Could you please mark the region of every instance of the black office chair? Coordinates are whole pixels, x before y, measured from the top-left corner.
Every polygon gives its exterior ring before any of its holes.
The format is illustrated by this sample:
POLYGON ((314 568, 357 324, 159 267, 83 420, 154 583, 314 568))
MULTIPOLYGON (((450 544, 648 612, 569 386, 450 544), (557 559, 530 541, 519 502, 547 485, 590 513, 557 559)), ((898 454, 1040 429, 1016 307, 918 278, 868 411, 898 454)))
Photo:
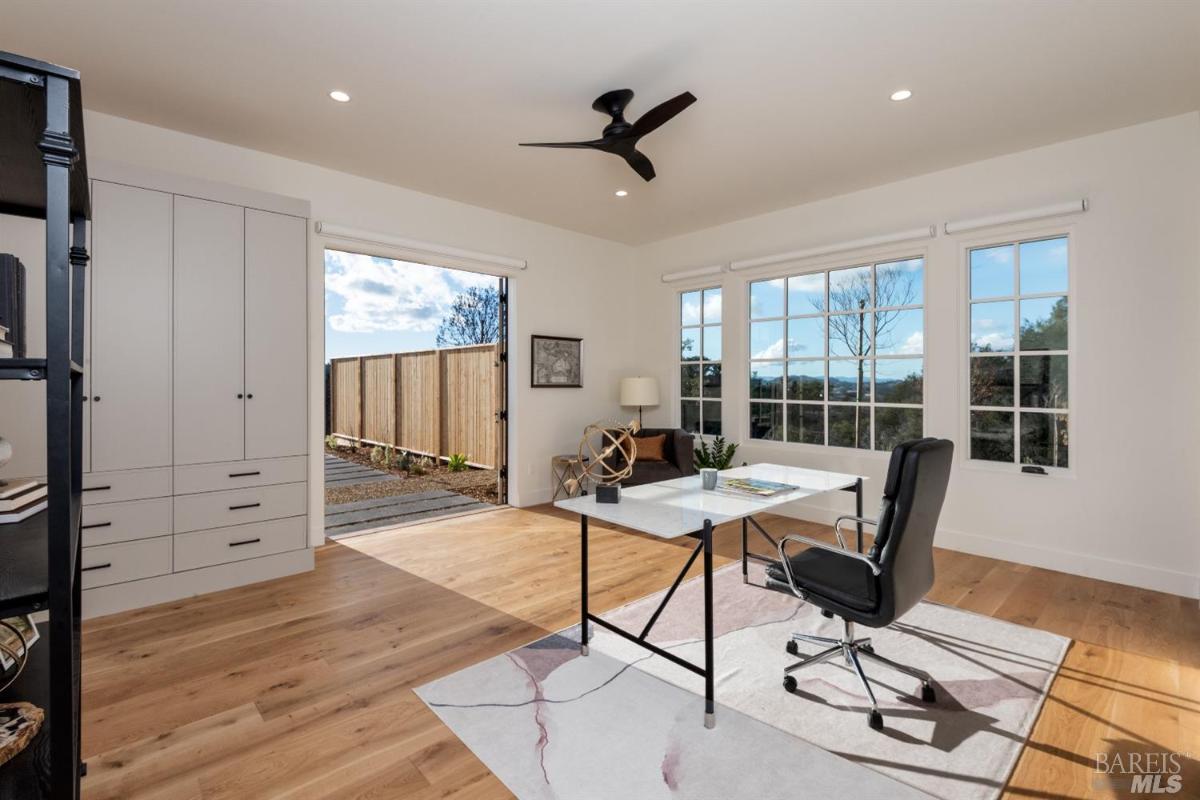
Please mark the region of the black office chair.
POLYGON ((785 668, 784 689, 793 693, 798 687, 793 672, 841 654, 856 672, 870 700, 869 725, 879 731, 884 725, 869 681, 860 663, 860 656, 921 680, 921 700, 932 703, 937 699, 929 674, 897 663, 875 653, 869 638, 854 639, 854 623, 873 628, 886 627, 923 599, 934 583, 933 538, 948 485, 953 452, 952 441, 927 438, 902 443, 892 451, 878 521, 851 516, 840 517, 834 525, 839 547, 799 535, 788 535, 778 542, 780 560, 767 566, 766 588, 795 595, 820 608, 826 617, 841 616, 845 626, 841 640, 796 632, 785 648, 791 655, 799 655, 797 640, 827 645, 827 649, 785 668), (860 535, 857 550, 847 549, 841 528, 848 521, 875 526, 876 534, 872 548, 863 555, 860 535), (784 550, 792 542, 810 545, 807 549, 789 557, 784 550))

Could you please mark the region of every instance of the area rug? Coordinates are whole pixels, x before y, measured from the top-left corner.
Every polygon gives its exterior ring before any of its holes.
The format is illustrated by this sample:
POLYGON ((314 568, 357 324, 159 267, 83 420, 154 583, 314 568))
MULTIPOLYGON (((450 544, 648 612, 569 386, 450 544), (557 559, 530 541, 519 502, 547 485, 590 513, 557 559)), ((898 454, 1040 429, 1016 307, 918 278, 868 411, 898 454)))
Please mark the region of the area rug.
MULTIPOLYGON (((867 632, 879 654, 933 674, 939 700, 930 706, 913 697, 916 681, 868 662, 886 727, 880 733, 867 727, 865 696, 852 670, 838 659, 796 673, 800 687, 794 696, 782 690, 782 668, 797 659, 783 650, 793 630, 837 637, 841 622, 823 618, 815 608, 790 597, 742 582, 739 564, 715 572, 714 591, 717 727, 709 731, 702 727, 703 680, 599 627, 593 630, 590 657, 578 656, 578 628, 567 630, 423 686, 417 693, 519 798, 757 798, 845 791, 863 798, 997 798, 1011 772, 1070 642, 1065 638, 937 604, 922 603, 891 628, 867 632)), ((681 585, 649 639, 683 657, 702 664, 702 582, 696 578, 681 585)), ((603 615, 626 629, 640 630, 662 596, 659 592, 603 615)), ((815 652, 818 647, 801 644, 801 654, 815 652)))

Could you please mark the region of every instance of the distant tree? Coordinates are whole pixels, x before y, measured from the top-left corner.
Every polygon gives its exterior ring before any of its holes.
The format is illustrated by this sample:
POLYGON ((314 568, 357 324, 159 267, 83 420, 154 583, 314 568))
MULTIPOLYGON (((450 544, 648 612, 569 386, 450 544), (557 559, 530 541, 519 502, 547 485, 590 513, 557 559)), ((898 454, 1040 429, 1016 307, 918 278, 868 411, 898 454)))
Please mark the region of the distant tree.
MULTIPOLYGON (((872 273, 876 276, 874 307, 881 308, 913 305, 917 300, 917 283, 914 273, 898 270, 864 270, 851 280, 829 290, 830 309, 841 311, 855 310, 863 312, 872 305, 872 273)), ((830 340, 840 342, 845 353, 853 357, 864 359, 872 354, 873 346, 870 328, 871 320, 865 313, 831 314, 828 318, 828 335, 830 340)), ((860 447, 870 447, 866 435, 870 412, 859 408, 853 414, 853 419, 843 419, 830 423, 832 440, 836 427, 842 441, 852 441, 860 447)), ((875 342, 887 341, 899 318, 900 311, 893 309, 874 312, 875 342)), ((867 362, 860 359, 857 363, 857 375, 854 398, 858 403, 865 400, 869 377, 866 373, 867 362)), ((822 303, 814 300, 814 308, 822 311, 822 303)))
POLYGON ((440 323, 436 336, 437 347, 460 346, 478 344, 491 344, 499 339, 499 293, 495 287, 472 287, 456 297, 448 314, 440 323))

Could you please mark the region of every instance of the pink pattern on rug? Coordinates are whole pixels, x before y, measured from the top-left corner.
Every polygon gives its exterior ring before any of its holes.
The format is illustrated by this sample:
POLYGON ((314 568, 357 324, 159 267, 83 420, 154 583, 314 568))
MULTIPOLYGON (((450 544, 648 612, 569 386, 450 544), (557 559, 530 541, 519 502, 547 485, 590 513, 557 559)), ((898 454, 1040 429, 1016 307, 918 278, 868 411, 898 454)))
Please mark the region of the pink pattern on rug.
POLYGON ((662 771, 663 779, 668 788, 674 791, 678 789, 679 785, 679 777, 677 773, 680 766, 681 753, 678 740, 672 740, 667 749, 662 762, 662 771))
POLYGON ((545 784, 550 784, 545 763, 545 750, 549 740, 548 730, 542 715, 542 707, 545 700, 541 683, 520 660, 510 653, 509 658, 526 676, 530 685, 534 692, 533 704, 534 712, 534 718, 539 734, 536 745, 539 763, 545 784))
MULTIPOLYGON (((737 603, 722 603, 714 609, 714 633, 717 638, 746 627, 793 619, 799 620, 815 613, 811 606, 803 605, 799 599, 777 592, 760 590, 743 591, 740 569, 724 568, 713 573, 713 597, 728 596, 736 591, 738 599, 737 603)), ((691 640, 703 637, 703 580, 697 577, 687 581, 679 587, 653 628, 649 641, 661 643, 691 640)), ((661 601, 664 591, 603 614, 606 619, 628 630, 639 631, 648 619, 648 615, 661 601)))

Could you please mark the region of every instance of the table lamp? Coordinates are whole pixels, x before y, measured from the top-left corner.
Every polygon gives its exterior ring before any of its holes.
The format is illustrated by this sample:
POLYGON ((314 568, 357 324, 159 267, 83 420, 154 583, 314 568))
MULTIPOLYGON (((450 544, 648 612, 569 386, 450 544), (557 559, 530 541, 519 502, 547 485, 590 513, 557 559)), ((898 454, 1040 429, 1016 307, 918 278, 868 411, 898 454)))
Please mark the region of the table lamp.
POLYGON ((629 377, 621 379, 620 386, 620 405, 627 407, 637 406, 639 411, 639 428, 642 422, 642 407, 647 406, 656 406, 660 403, 657 379, 652 377, 629 377))

